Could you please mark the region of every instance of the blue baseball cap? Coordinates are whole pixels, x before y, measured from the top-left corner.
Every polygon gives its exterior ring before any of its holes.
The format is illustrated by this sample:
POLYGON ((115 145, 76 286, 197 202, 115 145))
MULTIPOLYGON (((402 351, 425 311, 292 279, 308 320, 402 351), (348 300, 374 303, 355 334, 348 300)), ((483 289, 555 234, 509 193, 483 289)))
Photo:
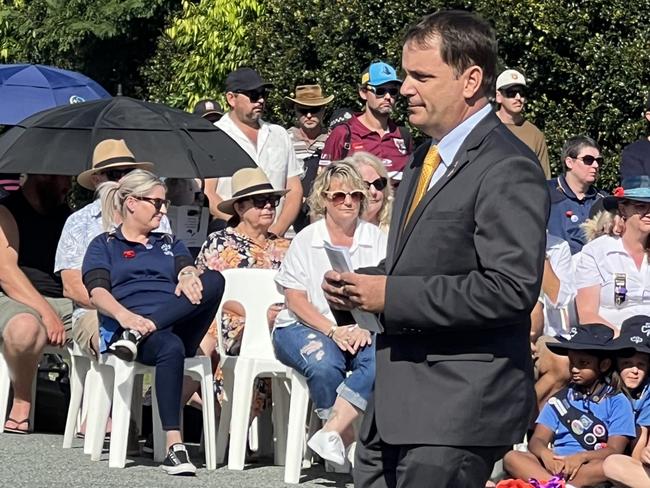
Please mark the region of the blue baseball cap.
POLYGON ((361 85, 363 86, 367 85, 378 86, 388 83, 393 82, 402 84, 402 81, 397 76, 396 70, 389 64, 379 61, 373 63, 362 73, 361 80, 361 85))

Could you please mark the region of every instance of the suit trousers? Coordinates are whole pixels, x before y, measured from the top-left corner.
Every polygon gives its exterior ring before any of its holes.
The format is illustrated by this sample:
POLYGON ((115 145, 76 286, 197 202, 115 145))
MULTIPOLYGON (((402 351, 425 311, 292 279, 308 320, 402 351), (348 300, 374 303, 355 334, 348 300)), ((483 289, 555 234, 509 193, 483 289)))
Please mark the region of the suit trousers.
POLYGON ((413 445, 390 445, 381 440, 373 418, 367 438, 360 440, 357 445, 354 469, 354 488, 483 488, 491 473, 495 462, 502 457, 512 446, 483 447, 461 446, 413 445))

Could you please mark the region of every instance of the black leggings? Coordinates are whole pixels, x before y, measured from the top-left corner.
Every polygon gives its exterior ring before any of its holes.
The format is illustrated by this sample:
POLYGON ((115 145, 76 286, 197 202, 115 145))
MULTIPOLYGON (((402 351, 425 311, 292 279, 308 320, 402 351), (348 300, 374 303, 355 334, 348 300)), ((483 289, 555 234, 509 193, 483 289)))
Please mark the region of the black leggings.
POLYGON ((155 383, 158 405, 163 431, 180 430, 180 419, 181 399, 185 358, 194 356, 199 345, 214 318, 224 291, 224 277, 217 271, 206 271, 200 277, 203 287, 203 298, 200 304, 194 305, 182 293, 180 297, 175 296, 148 316, 155 324, 158 330, 152 333, 141 342, 138 348, 137 360, 141 363, 156 367, 155 383))

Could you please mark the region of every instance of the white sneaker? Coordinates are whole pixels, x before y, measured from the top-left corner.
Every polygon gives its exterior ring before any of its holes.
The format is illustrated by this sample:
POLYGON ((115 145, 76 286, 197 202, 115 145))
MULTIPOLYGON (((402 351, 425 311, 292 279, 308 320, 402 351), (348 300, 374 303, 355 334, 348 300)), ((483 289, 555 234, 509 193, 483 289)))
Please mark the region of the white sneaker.
POLYGON ((339 465, 344 465, 346 452, 343 442, 339 434, 334 431, 325 431, 320 428, 309 440, 307 444, 311 449, 323 459, 339 465))

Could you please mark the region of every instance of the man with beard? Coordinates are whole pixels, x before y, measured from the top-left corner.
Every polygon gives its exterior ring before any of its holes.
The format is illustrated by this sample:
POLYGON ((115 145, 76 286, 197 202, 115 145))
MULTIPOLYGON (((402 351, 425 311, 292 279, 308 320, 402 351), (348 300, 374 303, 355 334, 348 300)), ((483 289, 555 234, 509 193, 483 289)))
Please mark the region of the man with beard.
POLYGON ((359 95, 365 102, 365 110, 360 114, 354 115, 350 120, 335 127, 327 139, 321 155, 321 165, 326 165, 333 161, 338 161, 358 151, 365 151, 380 158, 391 176, 400 173, 405 165, 413 148, 410 134, 406 128, 397 126, 389 117, 394 108, 402 82, 397 76, 395 69, 386 63, 378 61, 371 64, 362 74, 359 95))
MULTIPOLYGON (((284 235, 296 218, 301 207, 303 194, 301 180, 303 169, 302 163, 296 156, 291 139, 283 127, 262 120, 266 100, 273 85, 263 80, 257 72, 250 68, 239 68, 229 74, 226 80, 226 97, 230 111, 214 124, 223 130, 241 146, 265 173, 275 190, 289 190, 278 208, 276 220, 268 231, 279 236, 284 235)), ((205 193, 209 200, 211 214, 216 218, 226 221, 232 216, 220 212, 217 207, 221 201, 232 198, 230 178, 214 178, 205 180, 205 193)))
POLYGON ((30 432, 31 386, 45 345, 63 346, 71 325, 72 302, 64 297, 61 280, 54 272, 55 253, 60 234, 70 211, 65 202, 66 196, 71 186, 71 178, 67 176, 43 175, 29 175, 23 187, 1 201, 0 211, 0 342, 3 347, 3 354, 9 368, 14 394, 13 405, 3 429, 8 432, 23 434, 30 432))

